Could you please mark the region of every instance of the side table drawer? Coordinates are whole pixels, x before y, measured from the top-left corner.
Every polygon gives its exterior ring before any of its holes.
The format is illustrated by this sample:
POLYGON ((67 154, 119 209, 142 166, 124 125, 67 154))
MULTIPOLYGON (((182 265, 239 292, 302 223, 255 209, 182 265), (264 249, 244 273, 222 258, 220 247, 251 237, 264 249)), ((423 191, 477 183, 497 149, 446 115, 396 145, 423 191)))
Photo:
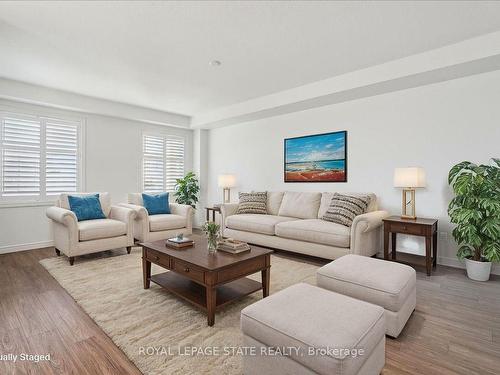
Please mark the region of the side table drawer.
POLYGON ((151 249, 147 249, 146 254, 146 259, 151 262, 154 263, 158 264, 166 268, 170 268, 170 257, 166 255, 151 249))
POLYGON ((193 266, 189 264, 176 259, 172 259, 172 265, 171 269, 176 272, 192 280, 197 281, 203 283, 204 281, 204 271, 193 266))
POLYGON ((411 223, 407 224, 403 223, 391 223, 390 226, 390 231, 398 233, 402 233, 416 235, 425 235, 425 228, 419 225, 415 225, 411 223))

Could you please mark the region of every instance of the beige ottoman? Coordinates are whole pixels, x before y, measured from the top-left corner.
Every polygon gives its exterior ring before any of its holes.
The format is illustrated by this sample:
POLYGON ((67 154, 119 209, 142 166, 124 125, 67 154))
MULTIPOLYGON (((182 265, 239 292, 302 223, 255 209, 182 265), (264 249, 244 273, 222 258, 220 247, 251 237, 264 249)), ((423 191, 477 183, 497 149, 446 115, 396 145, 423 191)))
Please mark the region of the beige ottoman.
POLYGON ((336 374, 340 375, 361 374, 379 374, 385 365, 385 330, 384 311, 381 307, 313 286, 301 283, 285 289, 247 307, 241 311, 241 328, 243 332, 243 348, 253 348, 254 352, 247 351, 243 357, 243 371, 244 375, 285 374, 336 374))
POLYGON ((380 306, 385 308, 386 334, 393 337, 398 337, 416 306, 416 273, 414 269, 408 266, 393 262, 358 255, 348 254, 324 266, 317 271, 317 286, 380 306))

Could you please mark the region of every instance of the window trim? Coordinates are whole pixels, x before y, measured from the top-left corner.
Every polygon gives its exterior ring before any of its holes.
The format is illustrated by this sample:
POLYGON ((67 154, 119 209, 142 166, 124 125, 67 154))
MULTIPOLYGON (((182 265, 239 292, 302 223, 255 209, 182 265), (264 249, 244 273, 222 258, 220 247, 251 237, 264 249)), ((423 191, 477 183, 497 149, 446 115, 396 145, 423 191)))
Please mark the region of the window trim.
MULTIPOLYGON (((176 137, 182 140, 184 145, 183 174, 184 176, 186 173, 186 159, 187 137, 184 135, 174 134, 169 132, 153 131, 147 130, 143 130, 141 134, 140 144, 141 156, 139 172, 139 190, 141 193, 145 191, 144 188, 144 140, 145 136, 160 137, 164 138, 169 137, 176 137)), ((166 163, 166 156, 164 152, 163 159, 164 163, 166 163)), ((167 191, 166 192, 172 193, 175 191, 167 191)), ((166 177, 163 182, 166 183, 166 177)))
MULTIPOLYGON (((86 144, 86 128, 87 118, 81 114, 69 112, 23 103, 10 103, 0 99, 0 113, 8 113, 32 116, 36 116, 37 118, 46 117, 58 118, 63 120, 79 122, 78 129, 78 140, 77 157, 79 168, 77 168, 77 192, 85 191, 86 185, 86 173, 84 152, 86 144)), ((58 194, 47 196, 46 191, 44 196, 27 196, 23 198, 12 196, 10 197, 0 196, 0 208, 30 207, 47 206, 53 205, 57 199, 58 194)), ((45 155, 45 141, 40 147, 41 155, 45 155)), ((45 183, 45 173, 41 173, 40 178, 40 184, 45 183)), ((0 152, 0 175, 2 172, 2 155, 0 152)), ((4 127, 0 126, 0 139, 2 139, 2 133, 4 127)), ((45 134, 46 129, 41 129, 41 133, 45 134)), ((45 160, 41 161, 41 167, 45 164, 45 160)))

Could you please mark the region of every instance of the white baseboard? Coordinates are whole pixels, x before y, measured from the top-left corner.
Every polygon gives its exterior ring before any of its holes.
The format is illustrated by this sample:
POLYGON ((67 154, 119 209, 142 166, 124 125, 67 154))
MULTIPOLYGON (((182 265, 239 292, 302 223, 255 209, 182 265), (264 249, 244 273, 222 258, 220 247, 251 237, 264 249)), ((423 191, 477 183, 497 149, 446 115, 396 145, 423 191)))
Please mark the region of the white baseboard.
MULTIPOLYGON (((451 267, 465 269, 465 263, 461 261, 457 258, 443 257, 438 257, 438 264, 451 267)), ((491 273, 496 275, 500 275, 500 264, 495 264, 495 262, 492 266, 491 273)))
POLYGON ((13 245, 9 245, 0 247, 0 254, 16 252, 29 250, 54 246, 54 242, 51 240, 47 240, 49 241, 44 241, 29 243, 13 245))

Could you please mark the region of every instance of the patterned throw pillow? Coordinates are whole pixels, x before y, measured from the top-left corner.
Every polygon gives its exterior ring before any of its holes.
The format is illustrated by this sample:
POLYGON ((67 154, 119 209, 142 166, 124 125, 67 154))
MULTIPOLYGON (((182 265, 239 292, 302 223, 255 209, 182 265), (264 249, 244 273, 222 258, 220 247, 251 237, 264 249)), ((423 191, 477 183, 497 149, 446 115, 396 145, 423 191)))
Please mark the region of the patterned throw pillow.
POLYGON ((324 220, 350 227, 355 217, 364 213, 365 213, 369 205, 371 198, 366 195, 348 195, 335 193, 328 209, 322 218, 324 220))
POLYGON ((261 192, 243 193, 239 192, 239 206, 236 214, 267 214, 267 192, 261 192))

